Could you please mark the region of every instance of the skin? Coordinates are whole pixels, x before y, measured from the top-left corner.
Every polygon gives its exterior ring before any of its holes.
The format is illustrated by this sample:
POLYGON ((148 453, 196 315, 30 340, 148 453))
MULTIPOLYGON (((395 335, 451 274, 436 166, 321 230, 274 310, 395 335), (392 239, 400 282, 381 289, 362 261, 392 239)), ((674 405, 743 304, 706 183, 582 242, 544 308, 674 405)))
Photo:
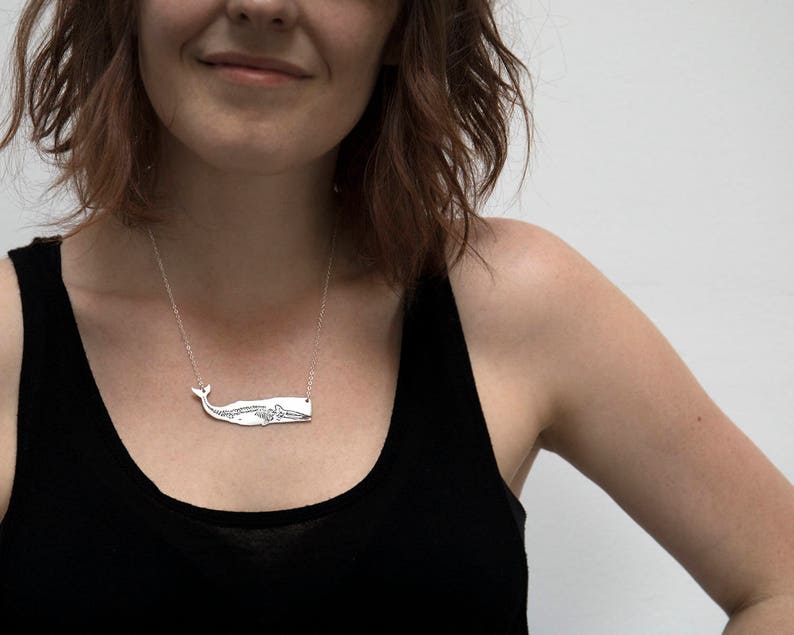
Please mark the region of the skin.
MULTIPOLYGON (((387 40, 400 8, 399 0, 271 0, 267 1, 171 0, 143 0, 140 4, 137 24, 140 73, 147 93, 160 121, 163 144, 158 190, 167 196, 160 210, 169 223, 153 230, 170 278, 185 304, 203 313, 244 326, 245 321, 233 307, 244 305, 254 313, 317 295, 317 275, 327 267, 332 227, 332 177, 340 143, 362 116, 382 64, 394 64, 395 45, 387 40), (303 67, 312 77, 269 88, 238 85, 220 79, 218 73, 199 61, 203 56, 228 49, 284 59, 303 67)), ((108 292, 123 289, 138 296, 157 295, 162 281, 151 276, 151 245, 146 232, 131 232, 110 221, 87 231, 84 243, 95 243, 92 258, 102 262, 102 277, 83 282, 108 292)), ((334 276, 342 280, 359 274, 350 256, 350 240, 343 234, 337 237, 334 276)))
MULTIPOLYGON (((514 219, 491 219, 496 239, 476 238, 476 247, 494 267, 494 280, 469 261, 450 273, 480 399, 500 472, 518 494, 540 446, 559 455, 599 486, 668 551, 733 619, 731 632, 780 632, 794 609, 794 489, 784 476, 710 398, 656 326, 589 261, 550 231, 514 219)), ((397 5, 363 0, 284 0, 237 2, 159 0, 140 4, 141 67, 156 110, 168 125, 164 186, 181 210, 158 239, 171 279, 194 319, 190 330, 215 362, 214 372, 241 394, 255 394, 264 385, 300 385, 303 369, 297 367, 287 383, 268 367, 270 347, 293 320, 291 313, 274 309, 274 289, 306 315, 316 312, 316 275, 324 263, 334 149, 363 110, 379 65, 389 59, 384 48, 397 5), (252 47, 257 41, 265 52, 300 62, 315 75, 308 83, 267 95, 221 85, 210 78, 194 57, 226 47, 252 47), (243 296, 258 322, 231 307, 243 296), (262 354, 248 346, 252 336, 261 343, 262 354), (234 337, 240 325, 247 337, 234 337)), ((98 384, 125 445, 144 472, 168 495, 222 510, 284 508, 317 501, 350 488, 368 472, 382 444, 396 376, 397 328, 383 329, 397 311, 392 298, 356 284, 338 287, 336 336, 323 341, 325 372, 317 398, 329 420, 315 428, 273 428, 261 444, 235 429, 205 426, 183 384, 191 379, 169 310, 163 310, 162 285, 146 240, 108 225, 64 243, 64 276, 98 384), (364 390, 369 396, 368 421, 351 420, 343 406, 364 390), (161 418, 146 420, 124 390, 135 384, 161 418), (302 483, 283 476, 302 472, 302 483)), ((0 263, 0 306, 11 307, 0 342, 0 373, 18 380, 22 353, 21 309, 14 271, 5 258, 0 263)), ((10 381, 0 396, 0 439, 15 439, 17 383, 10 381)), ((6 502, 13 476, 15 444, 0 442, 0 503, 6 502)), ((350 261, 344 280, 357 280, 350 261)), ((313 324, 297 333, 308 340, 313 324)))

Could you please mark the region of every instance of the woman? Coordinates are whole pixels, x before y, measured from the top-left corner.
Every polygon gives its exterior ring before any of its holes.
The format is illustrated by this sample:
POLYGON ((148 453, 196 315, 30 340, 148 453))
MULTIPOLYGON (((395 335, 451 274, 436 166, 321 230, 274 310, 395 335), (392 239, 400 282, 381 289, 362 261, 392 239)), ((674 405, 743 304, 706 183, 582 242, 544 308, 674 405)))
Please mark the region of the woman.
MULTIPOLYGON (((526 633, 527 569, 520 490, 540 447, 558 453, 602 486, 689 570, 731 618, 728 632, 773 632, 790 618, 794 561, 788 534, 794 503, 791 486, 708 398, 661 335, 628 299, 568 245, 540 227, 517 221, 477 218, 477 203, 492 187, 505 160, 508 103, 520 97, 517 60, 501 43, 487 2, 365 0, 151 0, 138 3, 60 2, 40 56, 19 80, 13 121, 2 146, 16 133, 28 95, 36 95, 34 139, 53 137, 52 151, 61 159, 61 184, 72 181, 88 219, 64 235, 41 237, 2 260, 3 366, 9 377, 0 400, 2 523, 0 527, 0 615, 9 627, 77 626, 121 630, 160 626, 277 631, 526 633), (510 81, 501 79, 492 56, 502 61, 510 81), (483 162, 486 175, 477 179, 473 163, 483 162)), ((19 23, 16 65, 25 68, 25 44, 46 2, 28 2, 19 23)))

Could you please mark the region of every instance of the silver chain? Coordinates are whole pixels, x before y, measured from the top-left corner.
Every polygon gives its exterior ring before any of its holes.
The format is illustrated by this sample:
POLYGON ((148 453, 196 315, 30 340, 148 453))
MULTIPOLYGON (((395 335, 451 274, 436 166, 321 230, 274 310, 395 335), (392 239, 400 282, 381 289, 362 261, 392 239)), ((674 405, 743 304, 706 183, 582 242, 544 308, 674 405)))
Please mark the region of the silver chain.
MULTIPOLYGON (((335 222, 331 242, 329 262, 322 294, 321 308, 318 319, 318 323, 306 392, 306 402, 310 401, 312 383, 313 383, 324 313, 326 306, 327 294, 333 263, 333 259, 338 222, 338 216, 335 222)), ((205 386, 197 369, 196 362, 177 307, 169 284, 155 239, 150 227, 147 227, 154 251, 179 329, 197 381, 202 391, 205 386)))

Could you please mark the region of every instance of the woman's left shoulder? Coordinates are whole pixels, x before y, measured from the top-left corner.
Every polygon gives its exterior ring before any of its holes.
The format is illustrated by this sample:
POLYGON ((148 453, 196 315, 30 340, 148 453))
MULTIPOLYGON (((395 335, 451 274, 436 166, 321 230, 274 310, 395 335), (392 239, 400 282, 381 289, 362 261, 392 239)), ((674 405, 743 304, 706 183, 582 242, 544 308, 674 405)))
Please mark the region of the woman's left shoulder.
MULTIPOLYGON (((602 273, 579 252, 564 240, 551 231, 533 223, 510 217, 484 217, 484 226, 474 226, 469 239, 470 245, 487 264, 487 268, 474 253, 467 252, 456 266, 449 268, 450 281, 456 295, 475 317, 474 323, 485 327, 486 332, 505 338, 511 346, 519 342, 530 343, 556 325, 560 315, 566 314, 579 295, 583 287, 591 287, 596 279, 606 282, 602 273)), ((446 258, 451 266, 453 249, 446 258)))
MULTIPOLYGON (((631 371, 630 357, 622 356, 615 343, 622 338, 612 328, 621 323, 626 336, 639 329, 657 348, 665 346, 661 336, 633 302, 592 263, 570 244, 550 230, 523 220, 505 217, 486 217, 484 226, 471 233, 470 244, 488 264, 487 269, 475 255, 467 252, 458 265, 449 269, 450 280, 468 339, 485 359, 498 360, 503 372, 519 378, 518 389, 531 393, 539 405, 537 445, 555 451, 548 436, 556 432, 554 423, 571 398, 586 393, 578 383, 589 379, 579 375, 583 364, 593 366, 601 348, 611 342, 615 364, 624 363, 623 371, 631 371), (592 350, 593 360, 587 358, 592 350)), ((636 343, 623 338, 622 342, 628 346, 636 343)))
MULTIPOLYGON (((490 266, 490 271, 485 269, 473 254, 467 253, 461 261, 460 266, 450 269, 450 274, 459 278, 468 274, 470 283, 475 283, 479 292, 506 293, 503 304, 509 306, 511 300, 520 301, 522 297, 514 295, 517 285, 530 285, 527 292, 537 285, 543 287, 553 283, 548 291, 559 289, 560 275, 564 273, 593 273, 597 271, 594 265, 568 243, 550 230, 524 220, 508 217, 483 217, 483 226, 474 225, 468 241, 490 266), (474 274, 473 269, 481 270, 474 274)), ((449 263, 452 253, 451 249, 447 259, 449 263)))
MULTIPOLYGON (((575 273, 576 269, 595 269, 580 254, 549 230, 523 220, 506 217, 484 217, 482 225, 472 225, 469 242, 473 250, 482 257, 488 267, 471 251, 467 251, 455 266, 451 266, 455 250, 451 248, 447 256, 450 280, 471 357, 480 361, 480 367, 488 369, 487 377, 483 370, 479 376, 494 380, 482 385, 510 383, 511 409, 524 413, 522 428, 513 431, 514 438, 528 438, 533 446, 546 447, 541 433, 551 422, 554 414, 553 391, 549 375, 545 370, 554 354, 551 332, 560 322, 559 316, 567 313, 566 303, 577 293, 575 288, 587 274, 575 273)), ((455 229, 462 235, 462 226, 455 229)))

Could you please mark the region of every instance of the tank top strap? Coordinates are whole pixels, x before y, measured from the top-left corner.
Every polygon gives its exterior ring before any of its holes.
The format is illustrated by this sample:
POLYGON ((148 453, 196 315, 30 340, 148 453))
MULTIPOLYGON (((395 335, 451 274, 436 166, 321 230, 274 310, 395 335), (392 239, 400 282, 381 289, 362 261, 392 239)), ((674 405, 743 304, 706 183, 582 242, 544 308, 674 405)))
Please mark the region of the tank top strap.
POLYGON ((416 431, 411 435, 416 442, 426 436, 433 437, 437 452, 446 460, 459 462, 451 472, 464 473, 482 479, 477 488, 492 486, 489 493, 506 499, 513 520, 523 540, 526 517, 526 509, 501 476, 478 393, 464 333, 448 270, 444 269, 443 275, 423 277, 418 287, 414 304, 415 312, 409 325, 414 331, 409 339, 409 351, 414 371, 408 380, 410 384, 406 389, 412 396, 411 403, 423 411, 413 413, 416 421, 425 421, 431 412, 434 427, 416 431))
POLYGON ((8 255, 15 267, 23 309, 23 320, 25 327, 25 335, 30 334, 30 345, 42 341, 43 329, 47 323, 52 321, 53 314, 64 310, 59 295, 59 246, 62 238, 60 234, 54 236, 33 238, 29 244, 9 250, 8 255))
POLYGON ((84 408, 80 401, 81 391, 72 389, 81 381, 71 369, 70 362, 74 357, 76 331, 69 324, 68 300, 60 283, 60 235, 33 238, 27 245, 9 250, 8 255, 15 268, 22 307, 23 329, 23 351, 19 383, 16 461, 14 483, 5 521, 22 513, 21 509, 34 503, 43 491, 62 479, 56 467, 65 461, 77 459, 68 443, 70 427, 84 408))
POLYGON ((67 370, 64 361, 75 343, 68 340, 74 332, 68 326, 68 298, 63 297, 63 289, 61 284, 60 253, 61 235, 34 237, 28 245, 9 250, 8 254, 14 265, 17 277, 23 314, 23 354, 20 381, 20 418, 30 413, 32 407, 48 408, 54 405, 46 393, 52 379, 61 380, 59 375, 56 379, 52 374, 67 370))

